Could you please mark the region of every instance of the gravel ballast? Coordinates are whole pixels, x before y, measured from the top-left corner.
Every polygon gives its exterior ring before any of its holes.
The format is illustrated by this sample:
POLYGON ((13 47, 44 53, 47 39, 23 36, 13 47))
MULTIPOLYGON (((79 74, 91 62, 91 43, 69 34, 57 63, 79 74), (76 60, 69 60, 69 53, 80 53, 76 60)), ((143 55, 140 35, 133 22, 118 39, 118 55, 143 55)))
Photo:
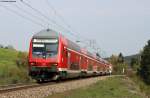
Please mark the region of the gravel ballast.
POLYGON ((16 91, 8 92, 9 93, 4 93, 0 94, 0 98, 43 98, 54 93, 58 93, 63 92, 69 90, 75 89, 87 86, 97 82, 100 80, 104 79, 109 76, 102 76, 104 77, 99 77, 89 78, 77 80, 64 82, 60 83, 58 83, 50 85, 38 87, 25 89, 16 91))

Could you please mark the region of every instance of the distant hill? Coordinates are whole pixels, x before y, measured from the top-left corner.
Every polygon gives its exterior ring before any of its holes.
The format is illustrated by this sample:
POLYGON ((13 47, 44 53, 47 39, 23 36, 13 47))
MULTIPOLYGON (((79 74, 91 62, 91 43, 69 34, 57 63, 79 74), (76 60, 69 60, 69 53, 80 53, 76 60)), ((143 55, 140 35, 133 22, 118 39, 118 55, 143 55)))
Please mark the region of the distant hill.
MULTIPOLYGON (((140 58, 140 54, 133 54, 135 55, 125 56, 124 59, 127 64, 130 64, 132 58, 140 58)), ((103 59, 108 60, 110 58, 105 58, 103 59)))
POLYGON ((135 55, 126 56, 124 57, 125 63, 126 61, 129 65, 130 63, 132 58, 140 58, 140 54, 133 54, 135 55))

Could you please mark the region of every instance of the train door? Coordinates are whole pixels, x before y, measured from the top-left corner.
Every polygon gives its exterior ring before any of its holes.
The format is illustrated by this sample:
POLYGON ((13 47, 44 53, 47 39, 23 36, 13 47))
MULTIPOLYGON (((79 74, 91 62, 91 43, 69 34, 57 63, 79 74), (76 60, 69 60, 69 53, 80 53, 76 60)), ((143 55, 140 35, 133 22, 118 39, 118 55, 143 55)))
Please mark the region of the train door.
POLYGON ((68 50, 67 55, 67 61, 68 69, 70 69, 71 61, 71 54, 68 50))
POLYGON ((93 62, 93 71, 96 72, 98 71, 98 63, 97 62, 93 62))
POLYGON ((80 54, 79 59, 79 68, 81 71, 82 67, 82 58, 80 54))
POLYGON ((82 57, 82 70, 87 70, 87 59, 84 57, 82 57))
POLYGON ((80 67, 79 66, 79 55, 77 53, 73 52, 72 51, 70 57, 68 57, 68 60, 70 60, 70 64, 69 69, 71 70, 78 71, 80 67))
POLYGON ((68 51, 66 47, 65 46, 62 50, 62 64, 61 68, 68 68, 68 51))

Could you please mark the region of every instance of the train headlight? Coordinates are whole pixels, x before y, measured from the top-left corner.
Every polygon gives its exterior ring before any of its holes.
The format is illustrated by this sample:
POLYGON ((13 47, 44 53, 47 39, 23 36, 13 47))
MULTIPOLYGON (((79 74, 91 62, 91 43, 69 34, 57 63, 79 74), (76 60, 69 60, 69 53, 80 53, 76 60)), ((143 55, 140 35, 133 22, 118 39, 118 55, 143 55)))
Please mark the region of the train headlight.
POLYGON ((30 65, 33 66, 36 64, 33 62, 31 62, 30 65))
POLYGON ((56 64, 52 64, 56 66, 59 64, 55 63, 56 64))

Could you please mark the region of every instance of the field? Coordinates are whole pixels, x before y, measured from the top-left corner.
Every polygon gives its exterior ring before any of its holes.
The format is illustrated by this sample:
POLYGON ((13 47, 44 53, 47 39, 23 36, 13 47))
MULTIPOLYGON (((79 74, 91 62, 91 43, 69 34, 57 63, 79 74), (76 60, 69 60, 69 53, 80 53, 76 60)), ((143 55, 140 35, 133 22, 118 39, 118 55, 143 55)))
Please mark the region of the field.
MULTIPOLYGON (((15 51, 17 50, 12 49, 8 49, 0 48, 0 85, 9 84, 21 83, 25 82, 29 82, 30 80, 29 76, 28 78, 27 69, 27 65, 22 63, 24 58, 25 58, 26 53, 15 51), (18 62, 19 61, 21 62, 18 62)), ((25 60, 24 62, 26 62, 25 60)))
POLYGON ((51 95, 48 97, 46 98, 145 98, 145 95, 142 93, 141 92, 138 86, 130 79, 126 77, 114 77, 110 78, 107 79, 103 80, 102 80, 95 84, 91 85, 92 86, 82 88, 69 91, 67 91, 63 93, 59 93, 51 95))

